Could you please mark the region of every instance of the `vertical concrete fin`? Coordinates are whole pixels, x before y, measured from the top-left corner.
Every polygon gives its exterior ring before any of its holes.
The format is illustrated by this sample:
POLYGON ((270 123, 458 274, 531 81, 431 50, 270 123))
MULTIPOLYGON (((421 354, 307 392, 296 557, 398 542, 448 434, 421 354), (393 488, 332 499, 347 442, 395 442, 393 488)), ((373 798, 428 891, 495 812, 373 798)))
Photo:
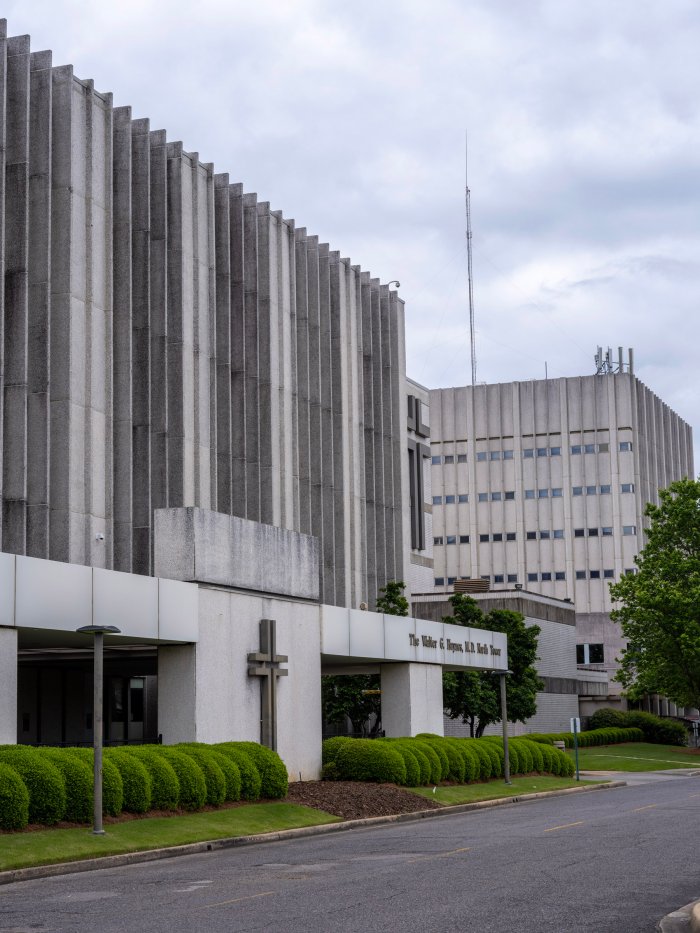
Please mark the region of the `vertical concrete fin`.
MULTIPOLYGON (((2 19, 1 23, 0 48, 0 271, 4 282, 5 262, 5 170, 7 119, 7 54, 6 21, 2 19)), ((2 532, 4 505, 2 486, 2 479, 4 468, 4 433, 3 429, 4 417, 4 340, 5 324, 4 301, 4 288, 0 288, 0 543, 2 539, 2 532)))
MULTIPOLYGON (((170 504, 168 431, 169 427, 168 393, 168 183, 167 143, 165 131, 158 130, 150 132, 150 195, 149 199, 150 217, 150 269, 149 273, 151 325, 151 368, 150 373, 151 405, 151 509, 165 508, 170 504)), ((151 526, 151 549, 153 535, 151 526)))
POLYGON ((296 391, 297 447, 295 456, 298 473, 299 501, 299 516, 297 530, 310 535, 311 530, 310 413, 309 377, 310 369, 309 338, 309 306, 306 232, 304 228, 297 228, 294 238, 295 258, 296 355, 296 391))
POLYGON ((245 236, 243 189, 242 184, 232 184, 229 188, 230 246, 230 261, 231 291, 230 304, 231 324, 230 343, 231 365, 231 421, 232 473, 231 514, 247 518, 247 487, 248 483, 246 426, 249 400, 246 394, 246 368, 245 285, 244 266, 245 252, 244 248, 245 236))
POLYGON ((232 412, 231 371, 232 367, 231 262, 231 219, 229 175, 219 174, 214 176, 214 221, 216 289, 215 312, 216 353, 215 366, 217 481, 217 510, 232 515, 232 412))
POLYGON ((245 426, 246 452, 245 468, 247 473, 245 517, 257 521, 261 521, 260 438, 259 340, 258 283, 258 233, 257 194, 243 194, 243 296, 244 300, 243 319, 246 414, 245 426))

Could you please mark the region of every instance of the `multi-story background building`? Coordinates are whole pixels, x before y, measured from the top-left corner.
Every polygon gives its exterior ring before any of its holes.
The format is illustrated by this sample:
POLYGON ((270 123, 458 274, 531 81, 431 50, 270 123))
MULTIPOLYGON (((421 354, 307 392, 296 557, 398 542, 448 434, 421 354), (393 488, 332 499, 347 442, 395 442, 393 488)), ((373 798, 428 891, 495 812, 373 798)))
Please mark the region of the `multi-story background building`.
POLYGON ((439 389, 430 392, 434 581, 435 591, 450 591, 458 578, 483 578, 496 588, 521 588, 575 603, 578 664, 613 673, 623 641, 618 627, 610 621, 609 583, 635 570, 634 557, 644 545, 645 504, 658 501, 658 490, 683 477, 693 475, 692 429, 623 364, 620 371, 580 377, 439 389))

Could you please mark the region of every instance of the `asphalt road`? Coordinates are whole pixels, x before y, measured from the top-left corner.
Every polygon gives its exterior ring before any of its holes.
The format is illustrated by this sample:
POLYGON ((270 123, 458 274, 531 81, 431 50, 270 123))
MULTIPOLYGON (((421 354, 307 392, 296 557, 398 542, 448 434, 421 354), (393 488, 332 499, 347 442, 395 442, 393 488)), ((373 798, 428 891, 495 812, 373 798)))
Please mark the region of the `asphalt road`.
POLYGON ((153 933, 263 931, 290 933, 332 933, 379 931, 430 933, 458 931, 538 933, 643 933, 651 933, 661 916, 700 896, 700 778, 675 776, 618 789, 526 802, 510 806, 338 834, 261 845, 16 884, 0 887, 0 930, 16 933, 146 931, 153 933))

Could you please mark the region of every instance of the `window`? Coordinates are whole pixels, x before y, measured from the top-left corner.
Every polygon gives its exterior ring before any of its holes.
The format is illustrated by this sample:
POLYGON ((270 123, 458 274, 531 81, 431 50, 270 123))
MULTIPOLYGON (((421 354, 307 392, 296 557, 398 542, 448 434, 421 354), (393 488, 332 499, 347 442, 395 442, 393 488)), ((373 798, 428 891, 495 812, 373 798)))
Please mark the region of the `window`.
POLYGON ((491 451, 490 454, 490 460, 492 461, 496 461, 501 459, 501 452, 499 451, 491 451))
POLYGON ((510 450, 504 450, 503 453, 503 459, 506 460, 513 460, 513 453, 514 453, 512 449, 508 449, 510 450))
POLYGON ((501 492, 492 492, 491 495, 491 500, 494 501, 501 501, 502 496, 501 492))
POLYGON ((518 579, 516 574, 508 574, 507 577, 507 582, 510 583, 517 583, 518 579))
POLYGON ((510 501, 514 500, 515 498, 515 492, 513 491, 506 491, 504 495, 505 500, 510 501))
POLYGON ((468 535, 460 535, 459 538, 459 543, 462 544, 469 544, 470 542, 470 536, 468 535))
POLYGON ((628 441, 620 441, 619 444, 619 452, 628 452, 632 451, 632 442, 628 441))
POLYGON ((601 532, 602 536, 612 536, 613 534, 613 528, 609 526, 606 526, 602 527, 601 532))
POLYGON ((431 458, 431 462, 433 465, 437 465, 441 464, 443 458, 439 455, 433 455, 431 458))
POLYGON ((538 577, 537 573, 528 573, 527 576, 527 581, 530 582, 537 582, 538 578, 538 577))
POLYGON ((502 542, 503 540, 503 534, 501 533, 494 533, 492 537, 493 542, 502 542))
POLYGON ((580 486, 575 486, 572 488, 573 496, 582 496, 583 494, 583 488, 580 486))
POLYGON ((446 538, 446 544, 448 545, 452 545, 456 544, 456 536, 454 535, 448 535, 446 538))
POLYGON ((445 455, 444 458, 444 463, 447 464, 453 464, 454 462, 454 456, 452 455, 445 455))
POLYGON ((482 575, 480 578, 480 579, 490 581, 490 579, 491 579, 489 575, 482 575))
POLYGON ((454 504, 455 502, 455 495, 446 495, 444 498, 445 504, 454 504))
POLYGON ((591 537, 597 537, 598 535, 599 530, 596 526, 596 528, 589 528, 588 531, 588 536, 591 537))
POLYGON ((552 488, 551 493, 552 497, 562 497, 563 493, 563 492, 562 488, 558 487, 554 488, 552 488))
POLYGON ((526 448, 524 449, 523 450, 523 457, 527 459, 529 458, 533 458, 534 456, 534 449, 530 448, 526 448))
POLYGON ((437 536, 433 538, 433 542, 434 546, 439 546, 443 544, 443 536, 437 536))
POLYGON ((576 646, 577 664, 600 664, 604 663, 604 644, 579 644, 576 646))
POLYGON ((575 572, 575 576, 576 580, 585 580, 586 578, 586 571, 584 570, 576 570, 575 572))
POLYGON ((614 570, 612 569, 604 569, 603 573, 603 577, 607 579, 615 578, 614 577, 614 570))
POLYGON ((585 529, 583 528, 575 528, 574 531, 574 536, 575 538, 584 537, 585 535, 585 529))
POLYGON ((636 572, 636 568, 625 568, 624 573, 624 575, 634 575, 636 572))
POLYGON ((457 463, 466 463, 467 461, 467 454, 465 453, 463 454, 458 454, 457 457, 457 463))
POLYGON ((558 539, 563 539, 564 537, 564 530, 562 529, 557 529, 553 530, 553 538, 558 539))
POLYGON ((571 454, 573 455, 577 455, 581 454, 582 450, 581 446, 579 445, 572 445, 571 448, 571 454))
POLYGON ((457 498, 459 503, 461 504, 468 503, 469 499, 468 494, 459 494, 457 498))
POLYGON ((552 576, 551 572, 544 572, 541 574, 541 578, 542 582, 551 582, 552 578, 552 576))
POLYGON ((437 586, 443 586, 444 584, 444 579, 443 577, 439 577, 434 579, 434 585, 437 586))
POLYGON ((514 532, 509 532, 507 533, 506 534, 506 541, 515 541, 516 539, 516 533, 514 532))
POLYGON ((526 489, 525 492, 525 499, 534 499, 535 497, 535 490, 533 489, 526 489))
POLYGON ((489 539, 489 535, 487 534, 481 534, 480 533, 479 538, 480 543, 488 543, 489 539))
POLYGON ((503 583, 504 581, 504 575, 502 574, 497 574, 495 575, 494 576, 494 583, 503 583))
POLYGON ((584 452, 587 454, 591 453, 595 453, 596 448, 595 444, 585 444, 584 447, 584 452))
POLYGON ((586 486, 586 495, 592 495, 590 496, 596 495, 597 487, 595 486, 586 486))
POLYGON ((634 483, 622 483, 621 486, 621 493, 634 493, 634 483))
POLYGON ((526 540, 536 540, 537 536, 537 532, 535 531, 527 531, 526 534, 526 540))
POLYGON ((551 447, 550 450, 550 456, 561 456, 561 447, 557 446, 555 447, 551 447))
POLYGON ((623 535, 627 536, 636 535, 636 526, 623 526, 623 535))
POLYGON ((482 451, 483 452, 477 452, 476 458, 478 462, 483 462, 487 460, 487 453, 482 451))
POLYGON ((453 585, 456 581, 456 577, 448 577, 447 580, 447 584, 449 585, 453 585))
POLYGON ((548 498, 549 494, 549 490, 547 489, 539 489, 538 492, 538 498, 542 499, 544 498, 548 498))
POLYGON ((441 505, 442 503, 442 496, 434 496, 433 495, 432 500, 433 505, 441 505))
POLYGON ((598 570, 591 570, 589 574, 590 579, 600 579, 600 571, 598 570))
POLYGON ((546 457, 548 454, 548 449, 546 448, 537 448, 537 457, 546 457))
POLYGON ((550 531, 548 530, 541 530, 539 534, 540 540, 549 540, 550 538, 550 531))
POLYGON ((600 486, 600 494, 603 495, 607 494, 611 494, 611 485, 609 484, 605 484, 600 486))
POLYGON ((555 580, 558 581, 565 581, 566 577, 566 576, 565 572, 561 571, 557 571, 556 573, 555 571, 555 580))
POLYGON ((598 444, 598 452, 601 453, 608 453, 609 451, 609 443, 605 442, 598 444))
POLYGON ((483 492, 479 492, 481 493, 478 493, 478 502, 487 502, 488 500, 488 493, 483 492))

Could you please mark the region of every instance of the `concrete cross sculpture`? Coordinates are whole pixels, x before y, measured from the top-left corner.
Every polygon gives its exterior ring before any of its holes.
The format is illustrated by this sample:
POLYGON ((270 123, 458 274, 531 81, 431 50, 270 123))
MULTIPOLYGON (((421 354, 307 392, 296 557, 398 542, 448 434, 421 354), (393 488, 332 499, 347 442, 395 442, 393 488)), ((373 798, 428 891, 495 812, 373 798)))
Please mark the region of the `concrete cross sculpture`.
POLYGON ((288 662, 288 656, 276 654, 276 620, 263 618, 260 622, 260 651, 248 654, 248 676, 261 677, 261 744, 277 751, 277 677, 288 675, 288 670, 282 668, 278 665, 288 662))

